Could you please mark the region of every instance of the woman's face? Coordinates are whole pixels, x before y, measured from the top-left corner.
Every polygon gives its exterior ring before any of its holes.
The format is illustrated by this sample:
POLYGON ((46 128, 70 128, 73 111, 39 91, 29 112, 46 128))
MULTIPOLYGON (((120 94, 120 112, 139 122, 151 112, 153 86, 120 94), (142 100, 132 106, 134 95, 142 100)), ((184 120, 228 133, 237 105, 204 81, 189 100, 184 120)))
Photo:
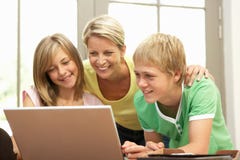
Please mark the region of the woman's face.
POLYGON ((93 36, 88 39, 88 43, 87 43, 89 55, 89 60, 91 65, 94 69, 99 77, 103 79, 110 79, 115 74, 119 73, 119 71, 121 63, 121 57, 123 57, 125 53, 125 48, 121 50, 110 40, 103 37, 93 36))
POLYGON ((74 87, 77 80, 78 74, 78 70, 76 65, 74 61, 69 57, 67 53, 66 53, 61 49, 59 49, 57 53, 54 54, 52 58, 52 62, 50 66, 47 71, 47 73, 52 82, 60 88, 58 89, 70 89, 74 87))

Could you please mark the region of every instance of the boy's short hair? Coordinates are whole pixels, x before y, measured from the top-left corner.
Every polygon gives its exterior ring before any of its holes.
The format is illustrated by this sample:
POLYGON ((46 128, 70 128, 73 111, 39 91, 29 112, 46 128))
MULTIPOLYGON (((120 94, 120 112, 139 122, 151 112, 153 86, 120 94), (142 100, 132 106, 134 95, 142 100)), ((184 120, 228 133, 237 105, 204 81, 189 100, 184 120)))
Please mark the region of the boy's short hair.
POLYGON ((177 37, 167 34, 160 33, 156 33, 151 35, 139 44, 139 46, 137 47, 133 56, 134 63, 152 64, 153 65, 158 66, 161 71, 173 76, 173 75, 176 71, 180 71, 181 75, 181 79, 179 80, 179 84, 181 84, 184 78, 186 70, 186 61, 184 48, 182 43, 177 37))

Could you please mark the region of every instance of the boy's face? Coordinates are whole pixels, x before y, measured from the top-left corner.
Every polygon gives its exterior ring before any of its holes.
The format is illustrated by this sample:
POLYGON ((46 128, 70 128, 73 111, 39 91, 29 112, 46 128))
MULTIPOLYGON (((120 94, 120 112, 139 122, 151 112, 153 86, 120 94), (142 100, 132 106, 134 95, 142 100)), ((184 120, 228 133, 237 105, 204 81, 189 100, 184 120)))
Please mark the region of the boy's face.
POLYGON ((177 85, 176 84, 174 76, 170 76, 170 75, 161 71, 158 66, 149 64, 135 63, 135 72, 137 84, 139 88, 140 88, 144 95, 145 100, 149 103, 153 103, 157 101, 163 104, 168 104, 168 101, 170 101, 172 97, 171 96, 176 90, 177 85))

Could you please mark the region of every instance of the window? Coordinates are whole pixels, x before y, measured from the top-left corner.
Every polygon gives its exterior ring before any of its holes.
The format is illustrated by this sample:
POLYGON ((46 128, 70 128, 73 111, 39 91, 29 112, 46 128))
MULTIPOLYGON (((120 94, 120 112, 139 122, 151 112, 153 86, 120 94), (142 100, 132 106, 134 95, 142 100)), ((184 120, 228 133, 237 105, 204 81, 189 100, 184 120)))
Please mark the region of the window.
POLYGON ((2 128, 6 128, 6 130, 8 130, 3 120, 5 119, 4 115, 1 110, 1 107, 8 106, 16 106, 17 102, 17 82, 17 28, 17 1, 13 0, 8 0, 10 1, 1 1, 0 4, 0 20, 1 18, 0 41, 1 45, 0 46, 0 80, 0 127, 2 128))
POLYGON ((47 0, 35 1, 21 0, 21 15, 20 19, 21 25, 21 35, 20 39, 21 45, 20 44, 21 49, 20 53, 21 57, 21 81, 20 92, 28 87, 33 84, 32 68, 33 64, 32 64, 34 52, 36 47, 42 38, 48 35, 55 34, 53 33, 59 32, 65 34, 77 47, 77 2, 74 0, 50 0, 52 1, 47 0))
MULTIPOLYGON (((37 45, 43 37, 58 32, 65 34, 77 47, 77 0, 47 0, 35 1, 21 0, 19 5, 16 0, 0 1, 0 15, 2 22, 1 21, 0 40, 1 43, 0 48, 0 59, 1 65, 0 70, 0 108, 9 106, 13 107, 22 105, 22 90, 33 84, 32 75, 32 64, 34 52, 37 45)), ((1 119, 0 120, 5 118, 0 110, 1 119)))
POLYGON ((126 37, 127 55, 132 55, 139 42, 148 35, 153 32, 161 32, 176 35, 183 43, 185 49, 187 64, 198 64, 206 67, 215 78, 215 82, 219 89, 222 96, 223 112, 225 109, 225 86, 224 79, 225 81, 224 71, 222 31, 223 22, 222 17, 222 0, 110 0, 109 3, 108 13, 119 20, 125 30, 126 37))
POLYGON ((0 15, 1 19, 0 42, 1 43, 0 48, 0 61, 1 65, 0 84, 0 89, 1 93, 0 98, 0 106, 4 106, 4 104, 16 105, 16 83, 14 83, 16 79, 17 75, 17 21, 17 5, 16 1, 11 0, 6 2, 5 2, 0 5, 0 15), (8 18, 6 19, 5 15, 8 15, 8 18))
POLYGON ((76 41, 81 39, 81 32, 87 20, 97 15, 107 13, 107 5, 109 14, 118 19, 123 26, 126 33, 127 54, 132 55, 139 42, 152 33, 159 31, 174 34, 180 38, 184 44, 187 57, 188 64, 199 64, 208 68, 210 72, 214 75, 216 83, 220 89, 222 96, 223 104, 225 104, 224 81, 223 56, 221 33, 222 24, 221 11, 222 0, 180 0, 106 0, 42 0, 40 1, 14 0, 0 2, 0 16, 1 20, 0 41, 0 74, 0 127, 1 121, 5 117, 1 113, 1 107, 22 105, 21 91, 33 83, 32 78, 32 61, 35 48, 38 43, 44 36, 57 32, 61 32, 67 36, 75 45, 82 49, 81 53, 84 53, 84 46, 76 41))
POLYGON ((109 6, 109 14, 119 20, 125 30, 126 37, 127 55, 132 55, 139 42, 151 33, 157 32, 161 32, 176 35, 183 42, 185 49, 188 64, 199 64, 205 66, 206 57, 205 34, 205 15, 204 0, 197 0, 199 1, 191 0, 180 1, 166 0, 156 0, 148 1, 130 0, 132 1, 111 0, 109 6))

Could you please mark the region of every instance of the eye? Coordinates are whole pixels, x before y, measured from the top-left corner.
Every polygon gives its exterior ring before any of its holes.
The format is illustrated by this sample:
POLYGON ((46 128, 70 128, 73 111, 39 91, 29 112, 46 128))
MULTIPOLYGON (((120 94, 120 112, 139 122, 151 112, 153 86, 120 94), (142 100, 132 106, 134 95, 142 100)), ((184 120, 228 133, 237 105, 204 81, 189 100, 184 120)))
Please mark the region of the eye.
POLYGON ((90 51, 89 54, 91 56, 97 56, 98 54, 98 53, 94 51, 90 51))
POLYGON ((69 60, 64 60, 62 63, 62 64, 66 65, 71 61, 69 60))
POLYGON ((139 73, 137 72, 135 72, 136 77, 139 76, 139 73))
POLYGON ((150 74, 145 74, 145 78, 151 80, 155 77, 154 76, 150 74))
POLYGON ((47 73, 52 72, 56 69, 54 68, 56 67, 52 66, 46 71, 49 72, 47 73))
POLYGON ((140 74, 139 73, 135 71, 136 80, 137 79, 141 78, 140 77, 140 74))
POLYGON ((109 51, 105 51, 104 54, 106 56, 110 56, 115 52, 109 51))

